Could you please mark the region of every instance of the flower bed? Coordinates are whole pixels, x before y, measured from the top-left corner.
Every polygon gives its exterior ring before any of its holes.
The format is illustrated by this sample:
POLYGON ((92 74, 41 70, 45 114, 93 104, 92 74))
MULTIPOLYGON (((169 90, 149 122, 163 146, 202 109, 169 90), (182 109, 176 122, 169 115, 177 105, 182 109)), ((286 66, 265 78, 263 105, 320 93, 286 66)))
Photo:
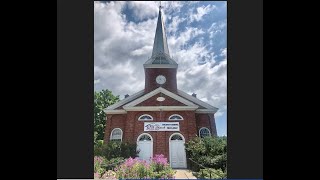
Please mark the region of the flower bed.
POLYGON ((160 154, 162 155, 157 155, 156 154, 154 158, 151 158, 150 163, 147 162, 143 160, 141 160, 137 158, 131 158, 127 159, 124 163, 115 168, 116 178, 123 179, 129 179, 127 178, 134 179, 141 178, 146 179, 157 178, 166 179, 170 179, 174 178, 175 171, 171 168, 167 161, 167 158, 164 158, 164 155, 160 154))
POLYGON ((114 158, 110 160, 108 160, 100 156, 95 156, 94 159, 94 178, 97 179, 116 179, 116 174, 115 172, 111 170, 115 165, 122 162, 123 160, 123 158, 114 158))

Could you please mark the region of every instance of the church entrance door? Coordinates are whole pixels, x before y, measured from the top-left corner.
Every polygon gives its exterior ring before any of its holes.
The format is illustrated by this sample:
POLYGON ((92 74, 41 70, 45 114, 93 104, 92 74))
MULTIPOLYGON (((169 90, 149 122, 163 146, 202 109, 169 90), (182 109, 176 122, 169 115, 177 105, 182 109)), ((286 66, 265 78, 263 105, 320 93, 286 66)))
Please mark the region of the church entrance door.
POLYGON ((185 141, 184 136, 178 133, 175 133, 170 136, 169 142, 170 160, 170 164, 172 168, 187 168, 186 157, 185 147, 184 145, 185 141))
POLYGON ((150 158, 152 158, 153 154, 153 141, 152 137, 148 134, 146 133, 144 133, 140 135, 137 140, 137 149, 139 152, 138 156, 139 156, 140 159, 145 160, 148 162, 150 162, 150 158))

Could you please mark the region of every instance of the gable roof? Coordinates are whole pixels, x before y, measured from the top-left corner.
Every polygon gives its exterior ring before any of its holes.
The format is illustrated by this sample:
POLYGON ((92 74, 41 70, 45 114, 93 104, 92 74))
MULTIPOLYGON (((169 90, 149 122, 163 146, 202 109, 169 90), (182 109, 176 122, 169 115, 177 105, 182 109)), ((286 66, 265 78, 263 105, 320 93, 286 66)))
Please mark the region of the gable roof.
POLYGON ((124 108, 127 107, 131 107, 135 106, 148 99, 152 97, 157 94, 162 93, 184 104, 188 106, 196 106, 195 104, 187 100, 186 99, 179 96, 161 87, 158 88, 150 92, 135 100, 123 106, 124 108))
POLYGON ((107 110, 113 110, 133 100, 143 95, 144 94, 144 90, 142 90, 138 92, 118 102, 104 109, 104 111, 107 110))
POLYGON ((201 106, 205 107, 205 108, 216 112, 219 109, 211 105, 196 98, 191 95, 190 95, 183 91, 179 90, 178 91, 178 95, 179 95, 201 106))
POLYGON ((213 113, 213 114, 217 112, 218 108, 217 108, 194 97, 180 90, 179 89, 177 94, 171 92, 161 87, 158 88, 146 94, 144 94, 144 90, 142 90, 104 109, 104 113, 105 112, 109 114, 122 114, 127 112, 125 111, 159 111, 157 110, 169 111, 192 110, 196 110, 196 113, 213 113), (138 105, 142 102, 158 94, 162 93, 186 105, 187 106, 136 106, 138 105), (200 105, 206 109, 199 109, 200 105), (117 109, 115 108, 121 107, 122 105, 123 109, 117 109))

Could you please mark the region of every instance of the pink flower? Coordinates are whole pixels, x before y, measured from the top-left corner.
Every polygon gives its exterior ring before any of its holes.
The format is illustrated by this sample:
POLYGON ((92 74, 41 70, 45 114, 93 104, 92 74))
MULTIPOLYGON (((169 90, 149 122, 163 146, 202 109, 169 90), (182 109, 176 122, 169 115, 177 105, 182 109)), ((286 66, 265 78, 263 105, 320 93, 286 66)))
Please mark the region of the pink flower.
POLYGON ((98 173, 94 173, 94 178, 100 178, 100 174, 98 173))
POLYGON ((155 164, 168 165, 167 160, 168 159, 163 157, 165 156, 162 154, 158 155, 154 155, 156 156, 153 158, 152 157, 152 162, 157 163, 155 164))

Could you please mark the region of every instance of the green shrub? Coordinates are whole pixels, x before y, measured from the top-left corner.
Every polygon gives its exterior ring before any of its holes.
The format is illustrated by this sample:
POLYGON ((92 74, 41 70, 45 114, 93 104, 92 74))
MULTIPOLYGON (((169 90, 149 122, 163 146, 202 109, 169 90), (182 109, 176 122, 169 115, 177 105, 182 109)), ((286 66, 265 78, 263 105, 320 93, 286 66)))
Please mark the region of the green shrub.
POLYGON ((127 158, 132 157, 136 157, 138 153, 137 152, 136 148, 136 144, 132 144, 124 142, 116 142, 112 141, 106 144, 97 143, 94 147, 94 155, 97 156, 101 156, 107 159, 117 158, 120 157, 127 158))
MULTIPOLYGON (((226 137, 207 137, 203 138, 197 137, 185 144, 186 147, 187 157, 192 159, 205 167, 211 168, 217 170, 213 172, 217 175, 215 176, 220 176, 220 170, 221 172, 226 174, 227 151, 227 141, 226 137)), ((194 163, 191 164, 193 165, 191 169, 196 172, 200 170, 200 167, 194 163)), ((203 170, 200 172, 205 171, 205 172, 208 170, 203 170)), ((191 163, 189 161, 189 167, 191 163)))
POLYGON ((122 157, 116 157, 118 158, 113 158, 109 160, 107 160, 105 159, 102 164, 101 167, 106 170, 113 170, 115 167, 124 162, 124 158, 122 157))
POLYGON ((196 176, 199 178, 212 179, 225 179, 227 178, 226 173, 227 172, 224 172, 220 169, 216 169, 211 168, 207 169, 201 169, 197 174, 196 172, 196 176))
POLYGON ((126 143, 121 143, 121 147, 120 145, 121 151, 121 157, 127 158, 132 157, 137 157, 138 153, 136 149, 137 149, 137 144, 135 143, 130 143, 124 142, 126 143))

